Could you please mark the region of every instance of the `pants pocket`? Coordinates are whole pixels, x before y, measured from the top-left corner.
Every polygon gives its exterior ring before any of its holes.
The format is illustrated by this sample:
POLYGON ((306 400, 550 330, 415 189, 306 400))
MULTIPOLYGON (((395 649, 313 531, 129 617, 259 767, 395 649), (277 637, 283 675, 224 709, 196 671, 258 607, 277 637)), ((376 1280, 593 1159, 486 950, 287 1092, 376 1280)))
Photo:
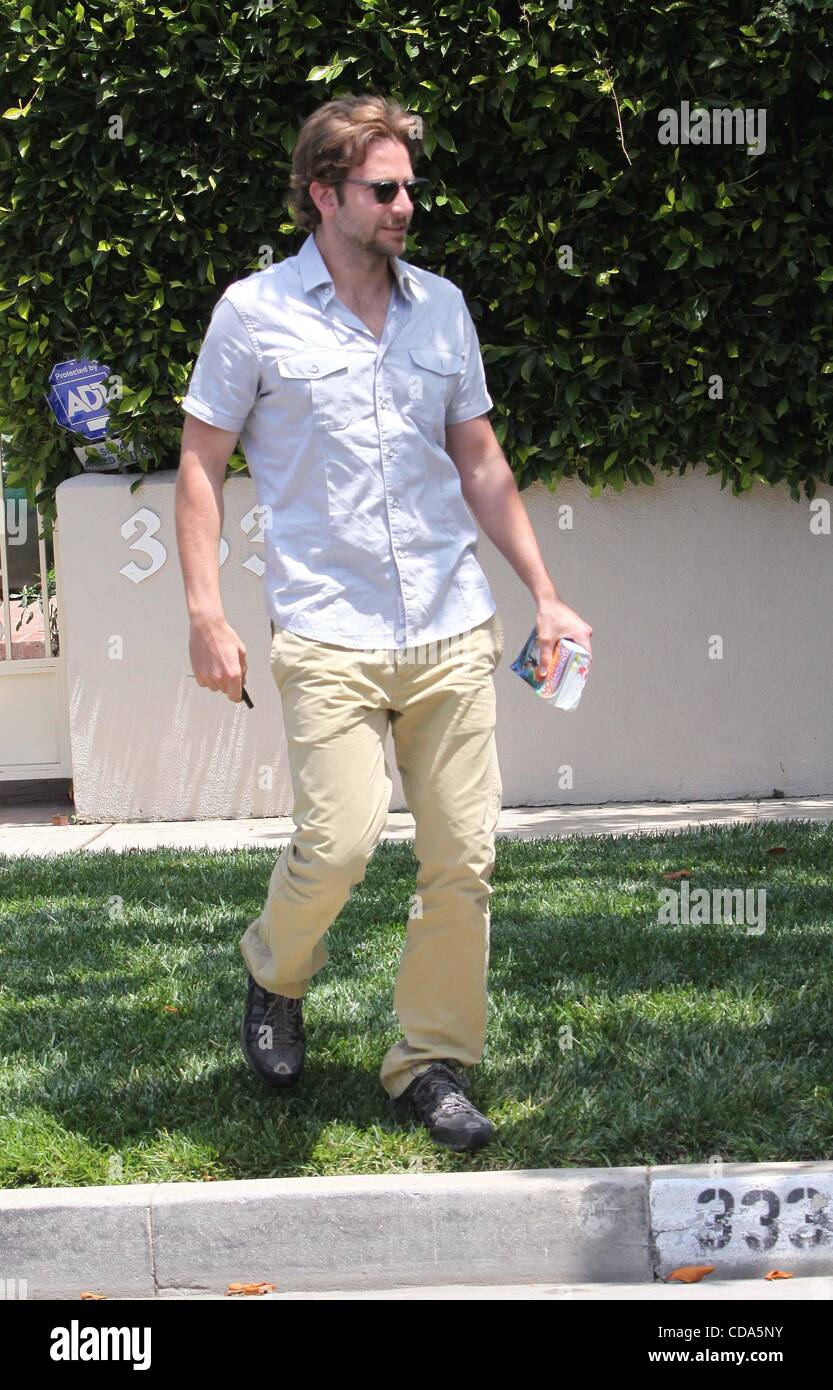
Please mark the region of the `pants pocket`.
POLYGON ((499 664, 504 652, 504 630, 502 620, 497 610, 494 615, 494 630, 496 665, 499 664))

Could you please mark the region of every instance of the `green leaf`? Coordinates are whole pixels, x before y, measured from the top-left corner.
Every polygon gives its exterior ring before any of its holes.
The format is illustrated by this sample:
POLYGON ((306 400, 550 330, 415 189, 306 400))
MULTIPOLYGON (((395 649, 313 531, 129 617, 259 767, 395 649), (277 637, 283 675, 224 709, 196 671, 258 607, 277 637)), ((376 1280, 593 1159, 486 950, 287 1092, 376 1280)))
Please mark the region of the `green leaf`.
POLYGON ((443 126, 437 125, 434 128, 437 137, 437 141, 441 148, 457 153, 457 149, 452 136, 443 126))

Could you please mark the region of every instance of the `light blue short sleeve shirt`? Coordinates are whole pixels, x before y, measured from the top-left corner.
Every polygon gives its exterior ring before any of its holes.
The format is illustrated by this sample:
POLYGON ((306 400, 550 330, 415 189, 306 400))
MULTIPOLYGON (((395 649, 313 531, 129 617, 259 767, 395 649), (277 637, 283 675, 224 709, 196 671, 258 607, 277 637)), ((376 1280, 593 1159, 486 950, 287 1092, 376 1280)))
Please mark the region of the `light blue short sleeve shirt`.
POLYGON ((482 623, 495 611, 495 599, 477 558, 478 529, 462 494, 460 476, 445 447, 445 427, 492 410, 475 326, 460 290, 447 279, 392 257, 394 280, 381 339, 339 300, 313 233, 297 254, 229 285, 215 306, 181 408, 203 421, 238 434, 263 515, 265 607, 277 626, 336 645, 353 648, 404 647, 437 641, 482 623))

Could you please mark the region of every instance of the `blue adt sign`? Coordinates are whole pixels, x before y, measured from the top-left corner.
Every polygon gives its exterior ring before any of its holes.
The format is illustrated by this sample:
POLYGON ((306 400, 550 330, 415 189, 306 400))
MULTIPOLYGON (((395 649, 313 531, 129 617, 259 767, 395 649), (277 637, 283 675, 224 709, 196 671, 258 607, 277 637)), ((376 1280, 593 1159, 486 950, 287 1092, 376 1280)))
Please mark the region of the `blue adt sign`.
POLYGON ((70 359, 54 366, 49 378, 50 391, 46 399, 58 424, 63 428, 82 435, 91 442, 106 437, 108 421, 108 392, 106 381, 110 373, 108 367, 87 359, 70 359))

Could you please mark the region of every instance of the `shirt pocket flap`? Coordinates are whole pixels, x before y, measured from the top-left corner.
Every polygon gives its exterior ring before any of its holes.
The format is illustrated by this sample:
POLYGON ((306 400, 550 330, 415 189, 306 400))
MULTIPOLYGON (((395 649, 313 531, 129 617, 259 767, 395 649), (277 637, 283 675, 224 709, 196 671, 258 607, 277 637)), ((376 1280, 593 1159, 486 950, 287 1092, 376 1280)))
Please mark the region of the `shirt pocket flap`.
POLYGON ((297 379, 319 379, 349 367, 349 354, 344 352, 326 351, 307 352, 288 354, 277 362, 278 371, 282 377, 297 379))
POLYGON ((445 376, 457 373, 462 370, 463 362, 462 356, 453 352, 422 348, 411 348, 409 352, 411 359, 419 366, 445 376))

